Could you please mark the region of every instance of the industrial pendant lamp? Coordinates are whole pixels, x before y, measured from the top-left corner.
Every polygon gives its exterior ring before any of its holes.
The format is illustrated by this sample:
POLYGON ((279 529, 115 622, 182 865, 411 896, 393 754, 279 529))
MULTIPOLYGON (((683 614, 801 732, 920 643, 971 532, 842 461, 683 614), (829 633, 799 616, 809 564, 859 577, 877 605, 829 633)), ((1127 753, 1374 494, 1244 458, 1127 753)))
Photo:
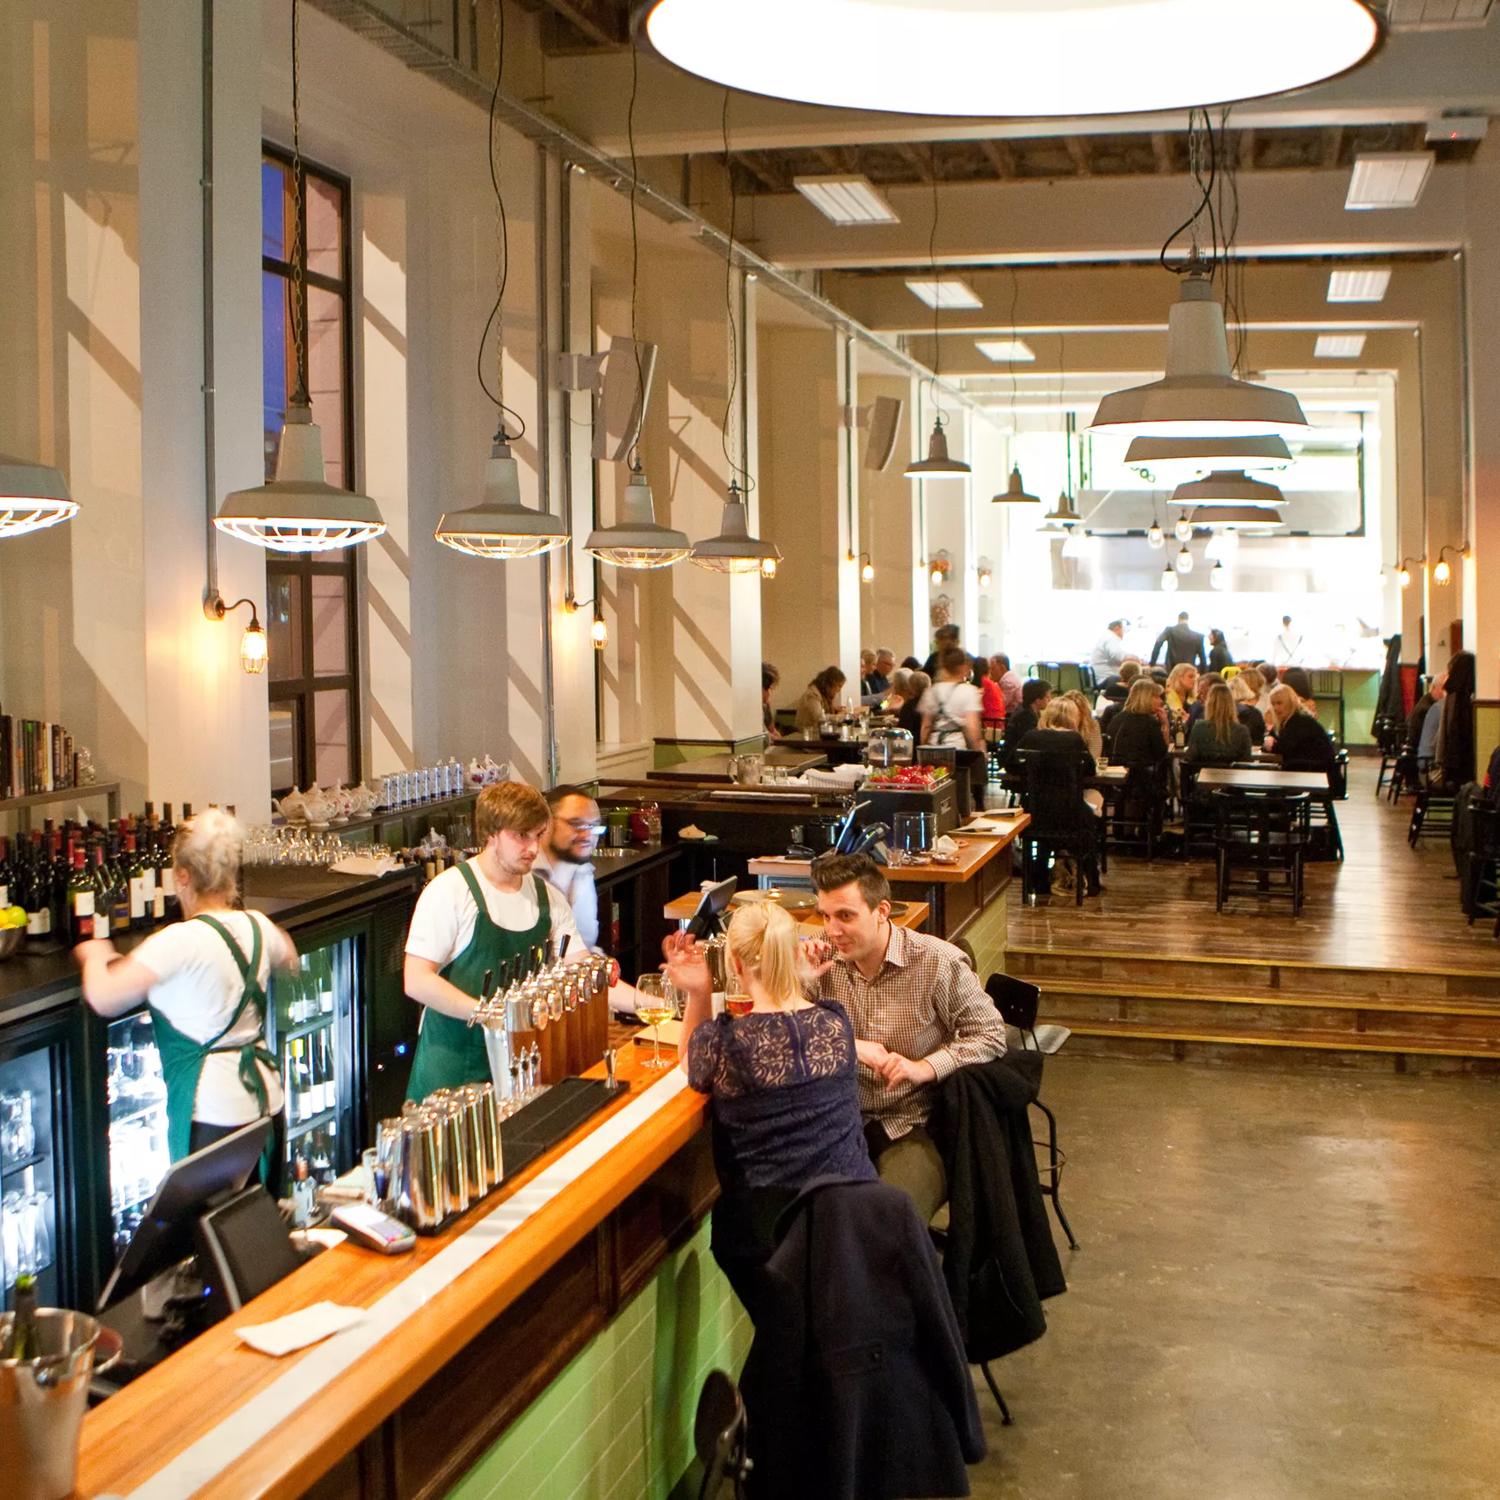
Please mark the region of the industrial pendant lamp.
POLYGON ((481 388, 498 410, 498 425, 486 465, 482 498, 478 505, 443 514, 433 535, 436 542, 475 558, 506 560, 538 556, 563 546, 570 539, 567 527, 547 511, 526 506, 521 502, 519 467, 510 445, 525 434, 525 420, 505 405, 503 397, 503 296, 508 274, 508 248, 504 232, 505 210, 496 162, 494 105, 504 61, 504 26, 497 18, 496 94, 492 98, 487 134, 490 181, 496 197, 496 296, 482 333, 476 367, 481 388), (493 393, 484 377, 485 348, 492 326, 495 330, 493 393), (513 422, 513 430, 506 425, 508 416, 513 422))
POLYGON ((659 525, 655 520, 653 495, 637 458, 632 456, 629 480, 619 502, 617 520, 613 526, 594 528, 585 544, 585 550, 601 562, 634 570, 647 570, 671 566, 689 555, 692 546, 685 533, 659 525))
POLYGON ((1378 46, 1382 32, 1369 6, 1357 0, 1215 0, 1208 26, 1201 0, 1060 4, 1053 0, 651 0, 637 9, 637 24, 656 52, 689 73, 747 92, 816 105, 943 116, 1078 116, 1172 110, 1280 94, 1336 76, 1363 62, 1378 46), (996 59, 1027 59, 1025 66, 996 66, 996 59))
MULTIPOLYGON (((992 498, 992 503, 1018 503, 1041 504, 1039 497, 1030 493, 1025 489, 1021 474, 1018 466, 1013 465, 1005 491, 995 494, 992 498)), ((1078 519, 1075 513, 1074 520, 1078 519)))
POLYGON ((1233 507, 1225 506, 1216 508, 1196 518, 1199 523, 1227 531, 1234 529, 1242 531, 1269 532, 1281 527, 1285 521, 1280 511, 1259 506, 1245 506, 1233 507))
POLYGON ((434 533, 435 540, 451 549, 482 559, 512 559, 538 556, 562 546, 568 539, 568 529, 549 513, 526 507, 520 500, 519 469, 502 426, 495 436, 486 469, 483 499, 479 505, 444 514, 434 533))
POLYGON ((1196 262, 1183 275, 1179 300, 1170 311, 1165 375, 1161 380, 1108 395, 1099 404, 1090 430, 1124 435, 1175 438, 1211 438, 1297 435, 1307 428, 1306 418, 1295 394, 1235 379, 1231 371, 1223 310, 1214 296, 1207 268, 1196 262))
MULTIPOLYGON (((1064 490, 1059 493, 1058 499, 1052 511, 1045 515, 1044 520, 1048 529, 1069 528, 1077 525, 1081 519, 1068 492, 1064 490)), ((1015 479, 1019 481, 1019 471, 1014 471, 1015 479)))
POLYGON ((16 536, 43 529, 68 520, 78 512, 79 506, 71 497, 66 481, 60 471, 52 467, 0 454, 0 539, 16 536))
POLYGON ((300 554, 338 549, 364 543, 384 534, 386 527, 373 498, 326 483, 321 429, 313 422, 307 388, 304 288, 306 250, 304 224, 305 176, 300 151, 300 0, 292 0, 293 237, 289 294, 296 377, 281 436, 273 482, 228 494, 214 522, 218 530, 273 551, 300 554))
POLYGON ((1274 435, 1263 437, 1176 439, 1168 438, 1136 437, 1130 443, 1124 459, 1126 466, 1165 485, 1171 485, 1221 470, 1256 471, 1289 467, 1292 456, 1284 438, 1274 435))
MULTIPOLYGON (((1242 471, 1231 471, 1214 471, 1202 479, 1184 482, 1176 487, 1168 503, 1175 507, 1215 509, 1222 507, 1256 507, 1274 509, 1286 502, 1280 487, 1250 478, 1242 471)), ((1204 519, 1213 520, 1212 513, 1204 519)))
MULTIPOLYGON (((913 459, 905 469, 905 476, 914 480, 961 478, 971 473, 971 465, 950 457, 945 429, 946 420, 941 407, 939 388, 941 360, 940 315, 941 296, 932 297, 933 329, 933 347, 931 389, 934 407, 934 423, 925 459, 913 459)), ((934 286, 939 282, 935 249, 940 209, 935 148, 929 163, 932 194, 932 207, 929 238, 929 262, 934 286)))
POLYGON ((781 554, 773 544, 752 537, 748 531, 746 506, 738 483, 731 479, 723 512, 720 533, 716 536, 694 544, 689 555, 690 561, 710 571, 733 574, 760 572, 766 559, 779 562, 781 554))
POLYGON ((946 419, 939 411, 935 416, 933 429, 930 435, 926 458, 910 462, 905 470, 906 477, 919 480, 949 477, 958 478, 971 474, 971 466, 950 456, 945 431, 946 419))

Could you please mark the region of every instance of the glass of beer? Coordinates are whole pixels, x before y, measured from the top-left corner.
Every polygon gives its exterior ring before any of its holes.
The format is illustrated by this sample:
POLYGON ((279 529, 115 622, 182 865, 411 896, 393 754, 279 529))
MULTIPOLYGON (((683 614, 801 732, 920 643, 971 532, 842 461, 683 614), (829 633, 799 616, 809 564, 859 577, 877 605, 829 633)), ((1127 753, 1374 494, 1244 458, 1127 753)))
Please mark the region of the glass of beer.
POLYGON ((672 1062, 661 1057, 659 1042, 659 1027, 662 1022, 675 1018, 679 1012, 675 987, 661 973, 640 975, 636 985, 637 993, 636 1012, 653 1030, 653 1056, 643 1065, 656 1069, 671 1067, 672 1062))

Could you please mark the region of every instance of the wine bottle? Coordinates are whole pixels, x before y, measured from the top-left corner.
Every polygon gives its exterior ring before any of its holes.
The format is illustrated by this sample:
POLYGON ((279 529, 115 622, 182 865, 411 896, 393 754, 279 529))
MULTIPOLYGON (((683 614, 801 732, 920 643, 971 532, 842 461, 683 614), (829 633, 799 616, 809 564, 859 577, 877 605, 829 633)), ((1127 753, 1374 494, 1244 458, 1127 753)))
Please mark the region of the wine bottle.
POLYGON ((136 835, 131 831, 125 835, 122 865, 127 885, 131 928, 137 930, 142 930, 149 926, 154 884, 154 871, 138 847, 136 835))
POLYGON ((50 910, 51 931, 56 941, 66 942, 69 930, 69 908, 67 887, 71 871, 69 859, 63 845, 61 832, 54 832, 49 848, 50 910))
POLYGON ((129 930, 131 923, 130 887, 124 864, 124 857, 118 837, 111 839, 107 865, 110 883, 110 922, 112 930, 117 936, 129 930))
POLYGON ((95 892, 94 913, 94 937, 108 940, 113 934, 110 899, 110 886, 107 872, 104 865, 104 848, 102 840, 96 840, 93 847, 93 867, 91 874, 95 892))
POLYGON ((27 914, 27 934, 29 939, 46 940, 51 934, 51 910, 50 867, 47 863, 39 834, 33 836, 29 852, 24 904, 27 914))
POLYGON ((95 890, 86 867, 86 852, 82 846, 74 844, 72 854, 72 875, 68 885, 69 921, 69 940, 74 945, 92 938, 94 934, 95 890))
POLYGON ((0 836, 0 908, 8 907, 11 903, 10 889, 14 879, 14 872, 10 857, 10 841, 8 837, 0 836))
POLYGON ((37 1359, 41 1355, 40 1341, 36 1320, 36 1277, 28 1273, 23 1273, 16 1278, 13 1289, 13 1319, 2 1357, 8 1360, 29 1361, 37 1359))

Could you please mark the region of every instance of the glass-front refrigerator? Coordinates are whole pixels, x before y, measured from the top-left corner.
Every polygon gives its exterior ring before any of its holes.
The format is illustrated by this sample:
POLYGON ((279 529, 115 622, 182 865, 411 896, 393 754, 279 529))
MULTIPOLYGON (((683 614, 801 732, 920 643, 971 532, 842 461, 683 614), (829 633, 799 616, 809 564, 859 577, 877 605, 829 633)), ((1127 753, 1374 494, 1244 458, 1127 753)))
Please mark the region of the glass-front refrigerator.
POLYGON ((151 1017, 144 1009, 110 1023, 107 1028, 106 1080, 112 1249, 115 1259, 123 1252, 169 1166, 165 1085, 151 1017))
POLYGON ((359 1152, 355 1126, 357 1092, 354 997, 358 994, 360 941, 354 936, 332 936, 300 943, 299 967, 294 971, 277 971, 272 980, 271 1042, 281 1066, 286 1105, 288 1164, 304 1156, 316 1181, 327 1182, 354 1165, 359 1152))
POLYGON ((0 1283, 0 1305, 7 1305, 16 1276, 27 1272, 38 1277, 38 1302, 44 1306, 64 1306, 70 1292, 65 1271, 68 1255, 68 1141, 66 1137, 64 1103, 69 1096, 66 1062, 67 1039, 61 1029, 19 1029, 13 1034, 0 1033, 0 1283))

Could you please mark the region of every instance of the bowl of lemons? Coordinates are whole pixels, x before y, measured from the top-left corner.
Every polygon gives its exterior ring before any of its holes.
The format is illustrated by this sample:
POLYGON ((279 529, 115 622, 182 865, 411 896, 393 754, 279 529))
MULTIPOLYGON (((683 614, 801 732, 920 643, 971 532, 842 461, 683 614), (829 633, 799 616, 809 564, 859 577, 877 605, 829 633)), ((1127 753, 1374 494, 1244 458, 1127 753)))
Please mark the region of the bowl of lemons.
POLYGON ((0 962, 12 957, 18 949, 25 935, 27 922, 26 912, 22 907, 13 905, 8 907, 0 908, 0 962))

